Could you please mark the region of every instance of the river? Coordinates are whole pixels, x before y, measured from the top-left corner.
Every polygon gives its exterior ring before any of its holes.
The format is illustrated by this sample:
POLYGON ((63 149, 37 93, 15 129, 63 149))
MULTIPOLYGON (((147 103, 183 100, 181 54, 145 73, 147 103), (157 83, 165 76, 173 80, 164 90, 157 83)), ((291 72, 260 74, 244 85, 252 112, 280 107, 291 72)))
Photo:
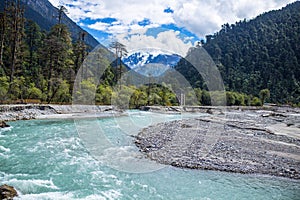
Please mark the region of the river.
MULTIPOLYGON (((202 200, 251 199, 300 199, 300 181, 261 175, 247 175, 213 171, 181 169, 169 166, 163 166, 147 160, 143 156, 134 145, 132 136, 145 126, 152 125, 158 122, 174 120, 183 117, 178 115, 167 115, 139 112, 129 112, 130 116, 115 118, 89 119, 76 120, 68 119, 50 119, 8 122, 12 127, 0 130, 0 184, 8 184, 14 186, 20 194, 17 199, 48 199, 127 199, 193 199, 202 200), (78 125, 95 123, 100 127, 109 143, 109 148, 104 149, 105 153, 97 155, 91 152, 91 148, 87 147, 88 141, 78 132, 82 131, 78 125), (129 121, 134 122, 130 125, 129 121)), ((87 131, 98 131, 97 127, 87 131)), ((99 143, 99 149, 102 151, 99 143)))

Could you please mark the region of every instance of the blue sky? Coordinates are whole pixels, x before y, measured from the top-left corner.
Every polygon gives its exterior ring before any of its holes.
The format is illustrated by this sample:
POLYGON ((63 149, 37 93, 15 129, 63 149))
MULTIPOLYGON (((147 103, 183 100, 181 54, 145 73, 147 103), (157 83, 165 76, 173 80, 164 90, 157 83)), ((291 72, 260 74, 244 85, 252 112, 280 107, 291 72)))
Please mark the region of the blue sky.
POLYGON ((87 0, 49 0, 54 6, 63 5, 68 9, 68 16, 90 33, 102 44, 107 45, 112 41, 117 40, 125 44, 130 49, 136 49, 144 47, 159 48, 163 48, 170 51, 176 52, 183 49, 187 49, 195 44, 195 42, 205 37, 205 35, 214 33, 219 30, 222 24, 229 23, 234 23, 245 18, 250 19, 264 12, 275 9, 279 9, 287 4, 296 0, 270 0, 266 1, 260 0, 213 0, 209 1, 203 0, 150 0, 146 1, 140 0, 93 0, 92 2, 87 0))

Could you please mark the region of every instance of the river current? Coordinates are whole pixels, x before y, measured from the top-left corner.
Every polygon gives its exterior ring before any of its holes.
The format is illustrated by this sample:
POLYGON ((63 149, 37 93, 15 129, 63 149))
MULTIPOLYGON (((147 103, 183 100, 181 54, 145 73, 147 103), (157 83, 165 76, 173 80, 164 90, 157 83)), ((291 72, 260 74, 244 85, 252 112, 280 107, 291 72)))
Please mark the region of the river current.
POLYGON ((248 175, 211 171, 182 169, 169 166, 164 166, 145 160, 134 144, 132 135, 136 134, 141 128, 163 121, 168 121, 181 118, 177 115, 165 115, 135 111, 128 116, 117 118, 87 119, 78 120, 66 119, 50 119, 8 122, 12 127, 0 130, 0 184, 8 184, 14 186, 20 194, 17 199, 57 200, 62 199, 146 199, 193 199, 198 200, 255 199, 300 199, 300 181, 261 175, 248 175), (82 134, 78 133, 78 124, 87 124, 96 122, 102 130, 111 147, 105 149, 106 153, 101 156, 95 157, 87 147, 82 134), (130 164, 143 163, 128 170, 125 166, 126 162, 130 164), (134 121, 135 125, 128 125, 127 120, 134 121), (127 158, 133 156, 135 158, 127 158))

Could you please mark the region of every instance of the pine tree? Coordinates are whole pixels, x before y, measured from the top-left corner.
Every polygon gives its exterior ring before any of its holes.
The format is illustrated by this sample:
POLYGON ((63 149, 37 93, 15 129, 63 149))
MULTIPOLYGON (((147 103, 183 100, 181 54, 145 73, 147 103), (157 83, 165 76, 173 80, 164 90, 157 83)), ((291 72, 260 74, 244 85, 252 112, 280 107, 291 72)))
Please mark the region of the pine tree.
POLYGON ((21 57, 22 59, 22 44, 24 36, 25 36, 24 31, 25 18, 24 17, 24 9, 21 5, 20 0, 14 1, 12 0, 7 2, 6 7, 4 12, 6 13, 7 19, 7 34, 9 37, 8 45, 9 45, 8 61, 10 82, 12 82, 16 71, 17 66, 21 64, 22 62, 21 57))
POLYGON ((116 73, 115 80, 116 82, 121 79, 122 75, 122 57, 127 55, 127 53, 126 46, 118 42, 113 42, 112 44, 111 42, 110 48, 114 50, 116 59, 115 62, 116 69, 116 73))
POLYGON ((45 40, 45 42, 42 57, 46 58, 44 59, 46 69, 45 70, 48 83, 47 86, 47 102, 50 103, 57 89, 62 81, 62 79, 68 77, 70 74, 70 68, 72 67, 73 63, 71 59, 72 53, 72 45, 71 40, 70 33, 65 25, 61 24, 58 24, 53 27, 45 40))
MULTIPOLYGON (((86 47, 85 40, 86 32, 81 32, 80 31, 79 36, 76 42, 73 46, 73 57, 74 67, 71 74, 69 82, 70 82, 70 88, 71 94, 73 90, 75 77, 78 72, 84 61, 84 60, 88 54, 87 49, 87 45, 86 47)), ((87 70, 87 68, 86 67, 85 70, 85 74, 87 70)), ((83 69, 81 72, 83 73, 83 69)))
POLYGON ((6 35, 6 29, 7 23, 6 16, 6 12, 2 12, 4 13, 0 13, 0 69, 3 70, 4 66, 3 59, 4 43, 6 35))
POLYGON ((82 32, 78 34, 80 35, 79 36, 75 44, 74 45, 73 49, 74 55, 74 69, 75 73, 77 73, 83 62, 87 55, 87 47, 85 43, 84 44, 85 40, 86 32, 82 32))
POLYGON ((36 77, 39 73, 38 62, 38 51, 41 46, 42 42, 42 34, 40 28, 36 23, 32 21, 28 21, 26 25, 25 31, 26 35, 26 42, 28 47, 29 55, 27 56, 27 60, 29 68, 28 68, 25 70, 29 72, 29 75, 36 77))

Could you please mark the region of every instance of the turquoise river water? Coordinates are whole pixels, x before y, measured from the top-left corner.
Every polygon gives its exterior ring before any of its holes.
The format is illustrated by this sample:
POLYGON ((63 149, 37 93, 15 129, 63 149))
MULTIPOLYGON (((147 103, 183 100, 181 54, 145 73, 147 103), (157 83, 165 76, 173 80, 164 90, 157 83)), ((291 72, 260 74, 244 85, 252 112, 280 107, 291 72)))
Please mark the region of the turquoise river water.
MULTIPOLYGON (((300 182, 288 179, 261 175, 246 175, 211 171, 191 170, 159 165, 149 161, 149 165, 152 170, 146 170, 147 161, 141 159, 142 164, 138 170, 120 169, 114 165, 120 160, 122 169, 124 162, 124 155, 135 156, 135 162, 139 162, 139 151, 134 145, 132 135, 136 134, 139 128, 161 121, 168 121, 180 117, 175 115, 166 115, 138 112, 131 112, 130 116, 116 118, 105 118, 92 120, 99 125, 114 148, 106 148, 106 162, 104 155, 102 160, 92 155, 78 133, 78 128, 72 119, 54 119, 8 122, 12 127, 0 130, 0 184, 8 184, 14 186, 20 194, 17 199, 51 199, 55 200, 64 199, 143 199, 147 200, 170 199, 220 200, 233 199, 260 199, 264 200, 271 199, 300 199, 300 182), (131 126, 125 127, 128 119, 132 120, 138 128, 131 126)), ((76 122, 89 124, 91 119, 83 119, 76 122)))

